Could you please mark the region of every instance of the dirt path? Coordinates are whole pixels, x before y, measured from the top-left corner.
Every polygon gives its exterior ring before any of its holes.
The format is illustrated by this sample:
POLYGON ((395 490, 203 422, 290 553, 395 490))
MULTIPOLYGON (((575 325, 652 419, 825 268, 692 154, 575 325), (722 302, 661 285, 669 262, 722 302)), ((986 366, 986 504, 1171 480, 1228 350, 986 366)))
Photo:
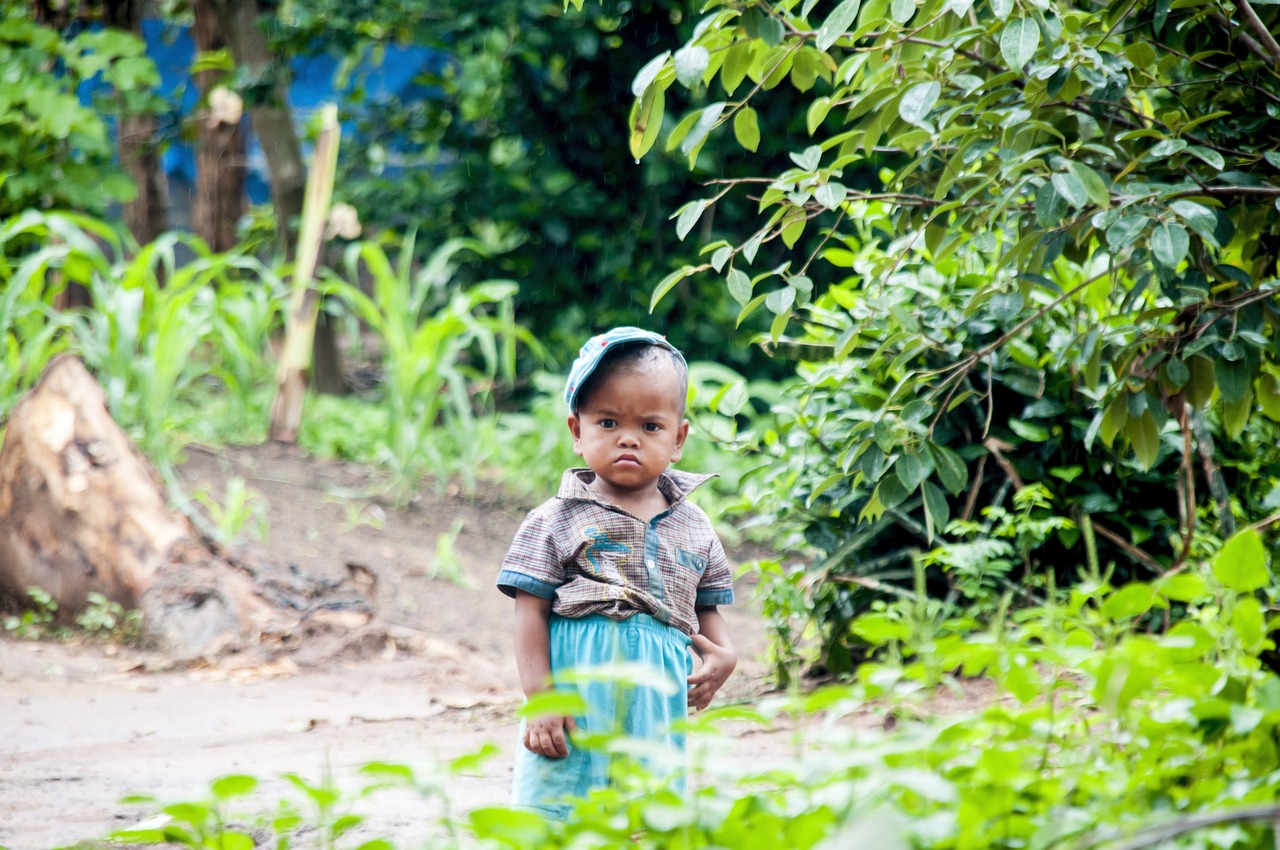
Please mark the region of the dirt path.
MULTIPOLYGON (((369 568, 378 578, 379 617, 397 637, 381 648, 337 649, 323 662, 300 667, 292 658, 236 657, 196 669, 166 669, 166 659, 142 652, 110 652, 99 647, 0 640, 0 846, 12 850, 46 850, 105 835, 155 814, 155 807, 118 802, 127 794, 149 794, 165 802, 204 800, 213 778, 245 772, 264 782, 256 802, 299 798, 278 775, 289 771, 318 782, 327 768, 339 784, 351 790, 363 784, 355 770, 371 761, 406 763, 426 778, 444 762, 495 743, 500 751, 474 774, 449 778, 446 788, 453 805, 463 809, 505 802, 509 783, 518 689, 509 637, 510 602, 491 588, 503 551, 528 505, 513 505, 495 497, 466 499, 430 493, 398 512, 365 495, 373 483, 368 470, 260 447, 216 453, 193 450, 182 471, 189 488, 221 496, 230 477, 241 477, 269 506, 270 537, 259 546, 264 556, 319 577, 339 577, 352 562, 369 568), (438 538, 454 531, 455 563, 436 562, 438 538)), ((367 799, 364 833, 416 844, 436 803, 394 791, 367 799)), ((744 660, 726 692, 731 700, 764 691, 763 627, 748 605, 725 610, 744 660)), ((751 760, 786 746, 781 736, 753 735, 734 742, 736 756, 751 760)))

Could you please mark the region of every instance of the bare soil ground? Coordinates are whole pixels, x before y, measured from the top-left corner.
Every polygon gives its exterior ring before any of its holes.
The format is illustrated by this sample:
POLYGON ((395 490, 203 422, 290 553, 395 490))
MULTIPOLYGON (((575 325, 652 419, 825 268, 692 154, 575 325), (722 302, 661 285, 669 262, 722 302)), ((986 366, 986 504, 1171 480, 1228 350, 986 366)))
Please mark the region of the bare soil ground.
MULTIPOLYGON (((376 500, 376 472, 358 466, 309 458, 277 446, 220 450, 191 449, 180 473, 190 493, 203 489, 221 500, 227 480, 239 476, 268 504, 269 538, 255 547, 261 556, 319 578, 339 579, 356 563, 377 576, 377 621, 387 628, 379 640, 301 648, 295 655, 265 657, 249 652, 196 665, 178 664, 154 652, 80 643, 29 642, 0 636, 0 846, 9 850, 45 850, 95 839, 155 815, 157 806, 119 802, 127 794, 148 794, 164 802, 206 799, 212 779, 229 774, 251 774, 264 782, 257 800, 300 799, 279 776, 292 771, 315 783, 328 771, 341 786, 354 789, 363 784, 354 771, 371 761, 403 762, 427 777, 439 763, 495 744, 500 751, 474 774, 449 778, 445 789, 456 810, 506 802, 520 696, 510 638, 511 603, 492 586, 506 546, 528 507, 493 491, 472 497, 424 492, 406 509, 396 510, 376 500), (459 527, 454 548, 461 574, 448 579, 450 563, 436 561, 438 538, 459 527)), ((725 611, 743 660, 722 698, 741 700, 767 690, 763 626, 750 604, 751 587, 739 587, 740 605, 725 611)), ((373 796, 358 810, 369 818, 360 833, 418 847, 434 804, 405 793, 373 796)), ((732 758, 757 760, 787 749, 786 734, 744 734, 733 742, 732 758)))

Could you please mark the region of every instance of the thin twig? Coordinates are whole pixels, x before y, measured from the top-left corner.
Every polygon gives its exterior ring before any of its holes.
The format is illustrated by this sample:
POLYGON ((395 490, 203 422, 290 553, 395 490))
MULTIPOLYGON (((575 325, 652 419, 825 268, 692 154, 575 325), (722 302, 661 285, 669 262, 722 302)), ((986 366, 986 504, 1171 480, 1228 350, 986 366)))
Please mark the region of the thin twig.
POLYGON ((1248 0, 1236 0, 1236 6, 1258 38, 1273 62, 1280 65, 1280 45, 1259 17, 1248 0))
MULTIPOLYGON (((1139 835, 1122 844, 1115 846, 1112 850, 1141 850, 1158 845, 1168 840, 1203 828, 1222 824, 1264 820, 1273 821, 1280 817, 1280 805, 1269 804, 1187 816, 1163 824, 1145 828, 1139 835)), ((1098 847, 1116 841, 1116 837, 1102 837, 1087 846, 1098 847)))
POLYGON ((1118 534, 1098 524, 1095 519, 1092 524, 1095 532, 1109 540, 1120 548, 1127 554, 1136 561, 1147 567, 1157 574, 1162 576, 1166 571, 1165 567, 1145 552, 1124 539, 1118 534))

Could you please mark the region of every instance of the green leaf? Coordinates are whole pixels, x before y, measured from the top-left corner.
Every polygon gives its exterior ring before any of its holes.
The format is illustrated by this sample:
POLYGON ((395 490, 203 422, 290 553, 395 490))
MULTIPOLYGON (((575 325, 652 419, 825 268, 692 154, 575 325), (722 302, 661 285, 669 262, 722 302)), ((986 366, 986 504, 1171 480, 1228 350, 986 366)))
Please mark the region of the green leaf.
POLYGON ((783 225, 781 234, 784 244, 789 248, 793 248, 806 227, 806 217, 799 214, 783 225))
POLYGON ((1222 171, 1226 165, 1225 160, 1222 155, 1218 151, 1198 145, 1187 145, 1186 152, 1195 156, 1218 171, 1222 171))
POLYGON ((1034 55, 1040 44, 1040 34, 1038 25, 1032 20, 1024 18, 1011 20, 1001 34, 1000 41, 1001 54, 1010 69, 1021 70, 1034 55))
POLYGON ((698 200, 686 204, 674 215, 678 217, 676 228, 678 238, 683 241, 702 215, 706 205, 705 200, 698 200))
POLYGON ((1170 600, 1182 602, 1203 602, 1211 598, 1206 581, 1200 574, 1183 572, 1164 576, 1156 582, 1157 591, 1170 600))
POLYGON ((789 286, 769 293, 765 303, 767 308, 773 313, 780 316, 787 314, 790 310, 795 300, 795 290, 789 286))
POLYGON ((1081 181, 1090 200, 1099 207, 1105 209, 1110 207, 1110 197, 1108 189, 1104 180, 1097 172, 1083 163, 1072 160, 1068 162, 1068 169, 1081 181))
POLYGON ((1035 215, 1037 225, 1042 228, 1048 228, 1057 224, 1062 218, 1067 206, 1065 199, 1057 193, 1052 181, 1041 184, 1035 195, 1035 215))
POLYGON ((1186 230, 1182 225, 1171 222, 1160 222, 1151 237, 1151 247, 1154 258, 1167 268, 1174 269, 1186 256, 1190 247, 1189 237, 1186 230))
POLYGON ((680 149, 683 154, 689 155, 701 144, 716 125, 725 106, 725 102, 718 102, 709 105, 702 110, 696 123, 682 143, 680 149))
POLYGON ((1226 588, 1242 593, 1249 593, 1267 586, 1270 580, 1263 543, 1259 534, 1254 528, 1246 528, 1230 538, 1215 558, 1212 567, 1213 574, 1226 588))
POLYGON ((831 487, 847 478, 844 473, 836 473, 829 476, 817 485, 809 494, 806 499, 806 507, 812 507, 813 503, 827 490, 831 487))
POLYGON ((824 206, 827 210, 836 210, 849 194, 845 186, 837 182, 830 182, 817 187, 814 191, 814 199, 824 206))
POLYGON ((769 14, 762 8, 758 6, 752 6, 746 10, 741 19, 744 28, 749 37, 760 39, 771 47, 776 47, 781 43, 785 35, 785 29, 781 20, 769 14))
POLYGON ((1259 376, 1257 392, 1257 398, 1263 414, 1274 421, 1280 421, 1280 379, 1268 372, 1259 376))
POLYGON ((746 150, 756 152, 761 138, 756 110, 748 106, 738 110, 734 117, 733 126, 735 137, 740 145, 746 150))
POLYGON ((849 626, 853 633, 862 639, 873 645, 881 645, 910 638, 911 634, 911 629, 910 625, 900 620, 891 619, 888 615, 879 613, 869 613, 860 616, 849 626))
POLYGON ((902 25, 907 23, 914 16, 916 9, 916 0, 892 0, 890 7, 890 18, 897 24, 902 25))
POLYGON ((829 112, 833 102, 829 97, 822 96, 814 99, 808 108, 806 114, 806 128, 810 136, 812 136, 825 119, 829 112))
POLYGON ((1215 372, 1217 384, 1224 401, 1230 404, 1241 402, 1249 392, 1253 374, 1248 362, 1242 358, 1228 358, 1224 356, 1217 362, 1215 372))
POLYGON ((737 416, 744 408, 749 400, 749 395, 745 381, 738 380, 725 385, 719 396, 719 400, 714 408, 716 412, 726 416, 737 416))
POLYGON ((1108 595, 1101 605, 1101 612, 1113 621, 1131 619, 1147 612, 1155 603, 1157 598, 1154 590, 1149 584, 1142 582, 1131 582, 1108 595))
POLYGON ((579 716, 586 713, 586 702, 577 691, 553 690, 531 696, 520 708, 519 716, 524 718, 535 717, 579 716))
POLYGON ((1121 215, 1106 231, 1107 244, 1112 249, 1117 251, 1133 243, 1143 231, 1150 220, 1146 217, 1135 215, 1121 215))
POLYGON ((1223 422, 1225 433, 1231 439, 1239 438, 1247 424, 1253 408, 1253 397, 1252 388, 1250 387, 1243 398, 1235 402, 1224 401, 1223 422))
POLYGON ((749 70, 754 61, 755 41, 738 41, 728 51, 720 72, 721 83, 728 95, 732 94, 746 77, 749 70))
POLYGON ((812 172, 817 170, 821 162, 822 148, 817 145, 813 145, 798 153, 792 152, 788 154, 789 158, 801 169, 808 172, 812 172))
POLYGON ((781 313, 776 316, 770 326, 770 339, 773 344, 777 344, 789 321, 790 317, 790 313, 781 313))
POLYGON ((1142 70, 1149 70, 1155 65, 1158 59, 1156 52, 1150 44, 1144 41, 1138 41, 1127 45, 1124 49, 1125 56, 1133 67, 1142 70))
POLYGON ((945 528, 950 519, 950 509, 945 495, 942 490, 928 480, 921 482, 922 501, 925 509, 926 521, 926 531, 929 539, 945 528))
POLYGON ((633 80, 631 88, 632 95, 638 99, 642 98, 648 90, 650 86, 664 67, 667 60, 671 55, 670 51, 665 51, 644 65, 633 80))
POLYGON ((857 16, 860 6, 860 0, 844 0, 831 13, 819 28, 815 40, 815 46, 820 51, 827 51, 837 40, 848 32, 857 16))
POLYGON ((657 137, 661 128, 665 105, 665 94, 657 87, 649 87, 641 98, 633 103, 629 123, 630 130, 629 143, 630 152, 637 161, 649 151, 657 137))
POLYGON ((1088 191, 1079 177, 1071 171, 1065 172, 1056 172, 1051 175, 1051 181, 1056 192, 1074 208, 1080 208, 1086 205, 1089 198, 1088 191))
POLYGON ((1134 451, 1139 464, 1146 469, 1150 469, 1157 460, 1160 446, 1159 429, 1150 411, 1144 411, 1139 418, 1130 417, 1124 427, 1124 433, 1134 451))
POLYGON ((686 88, 693 89, 700 85, 703 77, 710 63, 710 53, 706 48, 699 45, 687 45, 674 54, 674 67, 677 80, 686 88))
POLYGON ((1182 360, 1177 358, 1170 358, 1161 365, 1161 375, 1165 386, 1175 392, 1183 387, 1190 380, 1191 374, 1190 370, 1182 360))
POLYGON ((1212 210, 1198 203, 1183 199, 1173 201, 1170 205, 1170 209, 1184 221, 1203 238, 1211 244, 1216 244, 1215 230, 1217 226, 1217 217, 1212 210))
POLYGON ((928 465, 924 464, 919 456, 909 452, 905 452, 897 458, 894 468, 903 487, 907 490, 913 490, 925 479, 929 471, 928 465))
POLYGON ((1187 401, 1195 407, 1203 407, 1211 398, 1217 379, 1215 361, 1207 357, 1197 355, 1190 358, 1191 378, 1186 390, 1187 401))
POLYGON ((728 289, 732 297, 740 304, 744 305, 752 298, 753 285, 749 276, 741 270, 734 268, 728 274, 726 280, 728 289))
POLYGON ((919 126, 926 126, 925 119, 936 104, 941 94, 941 85, 935 81, 929 81, 916 84, 907 90, 899 102, 898 112, 900 117, 908 123, 919 126))
POLYGON ((695 267, 687 265, 680 269, 669 274, 661 281, 655 289, 651 298, 650 309, 650 313, 654 310, 663 297, 679 282, 694 272, 695 267))
POLYGON ((219 800, 225 800, 238 796, 242 796, 251 792, 258 786, 258 779, 249 775, 230 775, 219 778, 212 783, 211 789, 215 798, 219 800))
POLYGON ((935 470, 942 485, 953 495, 958 495, 968 485, 968 471, 964 462, 956 452, 944 446, 934 443, 928 443, 927 447, 933 461, 935 470))

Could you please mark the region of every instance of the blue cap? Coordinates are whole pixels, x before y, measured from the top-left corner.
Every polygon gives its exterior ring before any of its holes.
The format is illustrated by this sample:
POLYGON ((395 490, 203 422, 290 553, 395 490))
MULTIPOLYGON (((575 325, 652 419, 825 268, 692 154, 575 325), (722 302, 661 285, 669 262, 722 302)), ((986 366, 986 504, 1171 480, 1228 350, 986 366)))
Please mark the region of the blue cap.
POLYGON ((614 328, 604 333, 592 337, 583 345, 571 368, 564 395, 564 399, 571 411, 575 411, 578 392, 594 372, 609 349, 624 343, 644 343, 658 346, 672 352, 680 359, 681 363, 685 362, 682 353, 661 335, 635 327, 625 326, 614 328))

